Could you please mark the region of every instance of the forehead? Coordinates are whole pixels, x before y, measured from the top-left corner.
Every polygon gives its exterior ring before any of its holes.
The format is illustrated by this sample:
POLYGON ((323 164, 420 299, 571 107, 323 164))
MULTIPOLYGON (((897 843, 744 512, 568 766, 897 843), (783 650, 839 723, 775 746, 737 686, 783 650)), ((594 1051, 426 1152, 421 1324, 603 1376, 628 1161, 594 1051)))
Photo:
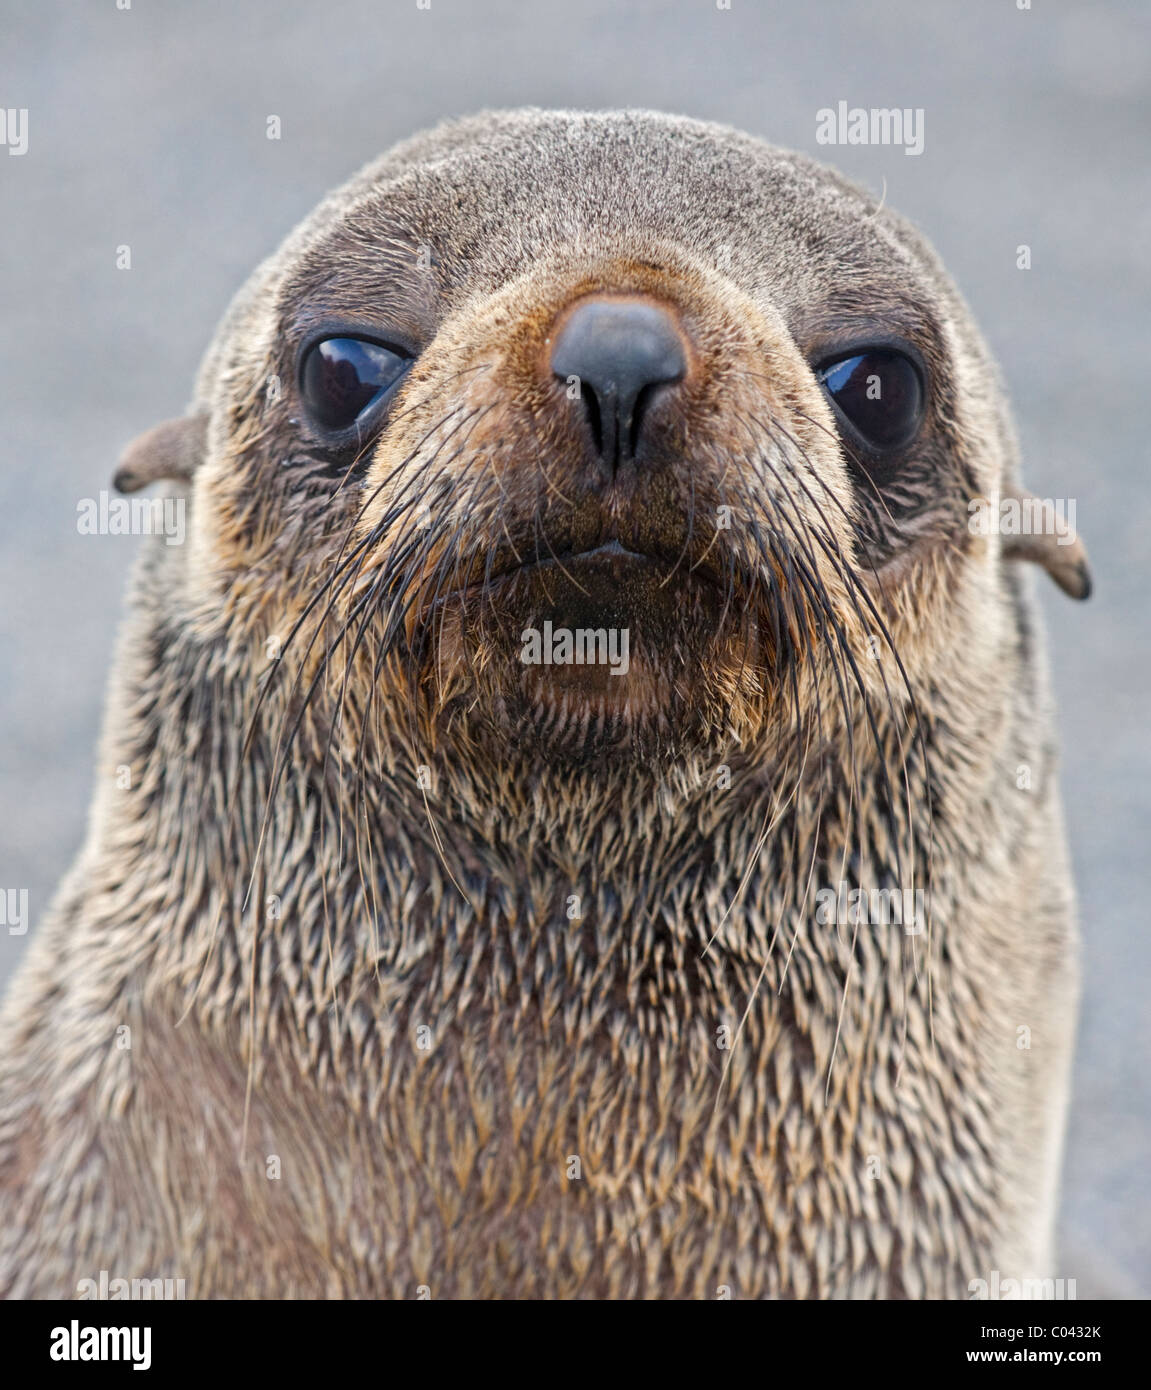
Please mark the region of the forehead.
POLYGON ((903 221, 876 210, 874 200, 822 165, 724 128, 639 113, 608 115, 526 113, 466 122, 409 142, 367 169, 323 205, 309 230, 306 247, 281 285, 281 322, 303 328, 321 319, 348 319, 369 312, 428 320, 496 289, 545 260, 622 255, 654 262, 671 247, 731 278, 748 295, 779 310, 798 338, 817 336, 844 318, 871 315, 894 331, 913 334, 930 316, 937 294, 924 246, 903 221))

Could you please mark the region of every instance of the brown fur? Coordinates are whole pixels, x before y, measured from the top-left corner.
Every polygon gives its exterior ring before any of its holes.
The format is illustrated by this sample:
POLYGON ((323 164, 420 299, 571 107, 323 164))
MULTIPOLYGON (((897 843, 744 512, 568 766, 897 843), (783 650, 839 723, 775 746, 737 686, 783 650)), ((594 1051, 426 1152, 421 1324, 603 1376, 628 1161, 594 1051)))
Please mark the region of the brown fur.
MULTIPOLYGON (((237 297, 204 364, 187 435, 206 441, 188 484, 189 543, 145 554, 115 666, 89 838, 9 994, 0 1036, 0 1287, 17 1296, 68 1294, 82 1277, 184 1277, 190 1296, 676 1296, 964 1296, 971 1279, 1053 1273, 1050 1239, 1075 1003, 1076 945, 1043 661, 1032 603, 996 538, 970 535, 967 499, 1017 484, 1016 446, 995 370, 961 300, 916 232, 826 169, 726 129, 644 113, 591 116, 526 111, 453 124, 399 147, 322 204, 237 297), (545 362, 557 317, 583 293, 606 288, 670 302, 691 330, 692 367, 657 424, 661 465, 606 489, 586 483, 583 436, 545 362), (862 321, 911 338, 934 381, 925 438, 900 485, 883 498, 853 477, 811 362, 862 321), (575 605, 594 575, 568 573, 564 551, 611 534, 663 558, 621 597, 640 638, 630 701, 606 682, 566 698, 522 676, 514 640, 545 594, 575 605), (307 333, 331 319, 394 323, 420 350, 385 427, 356 469, 331 469, 300 423, 293 353, 307 333), (818 923, 815 890, 839 883, 930 890, 929 931, 818 923), (726 504, 738 515, 730 533, 686 524, 726 504)), ((186 472, 179 430, 153 471, 186 472)))

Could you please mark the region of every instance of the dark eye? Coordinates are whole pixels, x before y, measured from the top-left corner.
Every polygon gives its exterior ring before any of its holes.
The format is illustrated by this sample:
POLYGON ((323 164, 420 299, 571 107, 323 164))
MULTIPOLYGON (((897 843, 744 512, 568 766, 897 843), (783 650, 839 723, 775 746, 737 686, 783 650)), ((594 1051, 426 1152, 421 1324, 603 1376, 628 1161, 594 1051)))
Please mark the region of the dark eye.
POLYGON ((886 453, 900 448, 910 442, 918 430, 923 416, 924 398, 923 386, 919 371, 909 358, 897 351, 876 348, 863 350, 822 364, 816 372, 836 406, 870 449, 886 453))
POLYGON ((301 390, 304 403, 316 423, 327 430, 340 431, 351 427, 369 406, 399 381, 411 361, 406 355, 373 342, 351 337, 334 337, 318 342, 307 351, 301 366, 301 390))

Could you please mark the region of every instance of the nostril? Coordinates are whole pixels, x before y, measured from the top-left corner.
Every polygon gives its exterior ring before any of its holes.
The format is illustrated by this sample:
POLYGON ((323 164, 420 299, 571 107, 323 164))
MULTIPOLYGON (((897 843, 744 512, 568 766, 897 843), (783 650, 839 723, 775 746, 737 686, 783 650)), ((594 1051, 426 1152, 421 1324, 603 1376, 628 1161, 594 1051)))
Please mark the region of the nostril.
POLYGON ((566 380, 573 376, 579 379, 584 410, 597 453, 614 464, 621 453, 634 458, 639 451, 657 387, 679 382, 687 371, 686 339, 675 312, 653 300, 639 297, 602 296, 581 300, 566 315, 552 349, 550 365, 556 377, 566 380))
POLYGON ((634 404, 628 436, 627 444, 629 455, 634 458, 638 450, 643 418, 658 388, 658 384, 649 384, 642 389, 634 404))
POLYGON ((597 453, 603 453, 604 442, 602 418, 598 398, 593 390, 583 390, 581 381, 581 397, 593 438, 594 445, 597 453))

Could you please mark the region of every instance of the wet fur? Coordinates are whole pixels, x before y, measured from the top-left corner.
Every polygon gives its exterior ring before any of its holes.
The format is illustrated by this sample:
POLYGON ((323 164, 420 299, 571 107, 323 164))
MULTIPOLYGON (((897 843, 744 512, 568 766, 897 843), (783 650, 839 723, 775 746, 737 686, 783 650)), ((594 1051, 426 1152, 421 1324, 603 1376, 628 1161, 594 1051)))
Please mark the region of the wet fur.
POLYGON ((82 1277, 180 1277, 192 1296, 681 1296, 964 1296, 972 1278, 1047 1276, 1076 992, 1076 946, 1041 646, 1032 601, 994 538, 968 534, 966 499, 1017 481, 1016 446, 993 364, 935 256, 905 222, 824 168, 723 128, 643 113, 591 116, 525 111, 451 124, 397 148, 326 201, 238 295, 203 365, 189 426, 204 452, 188 483, 189 543, 143 555, 116 659, 89 837, 9 992, 0 1038, 0 1287, 12 1296, 69 1295, 82 1277), (523 700, 508 620, 537 600, 492 569, 503 549, 562 565, 562 545, 626 526, 667 550, 684 621, 677 628, 652 594, 653 689, 672 692, 634 713, 523 700), (692 321, 701 360, 664 424, 664 466, 608 495, 585 481, 578 428, 538 365, 554 315, 580 291, 603 284, 671 299, 692 321), (912 337, 937 383, 925 445, 885 497, 853 475, 807 360, 877 308, 885 325, 912 337), (295 346, 322 313, 401 321, 422 352, 380 439, 350 468, 309 439, 292 398, 295 346), (930 890, 929 933, 818 925, 814 893, 837 882, 930 890), (715 557, 709 518, 725 503, 743 519, 715 557), (434 248, 430 272, 412 268, 419 246, 434 248))

